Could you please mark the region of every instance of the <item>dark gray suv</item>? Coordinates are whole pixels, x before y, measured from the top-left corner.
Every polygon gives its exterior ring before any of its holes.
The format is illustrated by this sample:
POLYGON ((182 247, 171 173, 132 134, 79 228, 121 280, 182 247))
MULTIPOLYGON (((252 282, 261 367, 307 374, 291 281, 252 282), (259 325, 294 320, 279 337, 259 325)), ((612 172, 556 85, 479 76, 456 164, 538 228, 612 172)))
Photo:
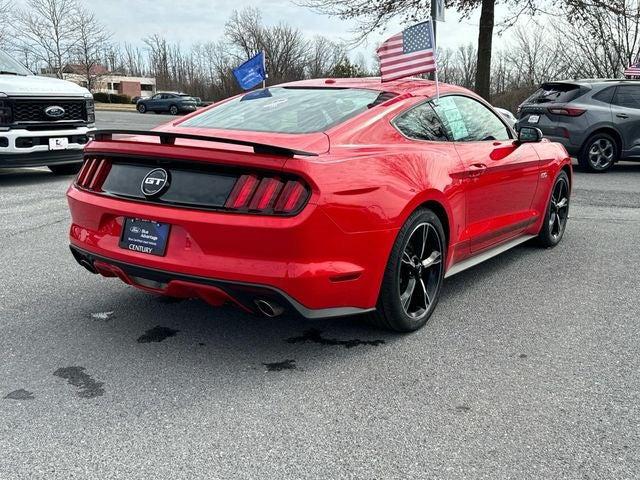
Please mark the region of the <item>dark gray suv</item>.
POLYGON ((619 160, 640 160, 640 80, 577 80, 545 83, 519 107, 517 128, 524 126, 535 126, 541 129, 546 138, 563 144, 571 155, 576 156, 582 167, 593 172, 604 172, 619 160))

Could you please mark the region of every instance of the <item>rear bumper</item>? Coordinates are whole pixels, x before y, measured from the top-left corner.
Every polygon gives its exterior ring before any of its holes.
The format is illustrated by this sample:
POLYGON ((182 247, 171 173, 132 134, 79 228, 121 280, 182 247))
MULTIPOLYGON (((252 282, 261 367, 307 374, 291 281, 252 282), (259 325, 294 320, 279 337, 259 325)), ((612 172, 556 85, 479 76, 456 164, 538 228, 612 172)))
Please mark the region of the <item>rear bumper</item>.
POLYGON ((545 135, 544 134, 544 138, 546 138, 553 142, 559 143, 563 145, 567 151, 571 156, 576 156, 580 149, 580 145, 576 145, 571 142, 571 140, 563 136, 545 135))
POLYGON ((230 300, 246 309, 254 310, 254 306, 237 287, 258 289, 258 294, 277 298, 308 318, 316 318, 363 313, 375 307, 388 255, 396 234, 395 230, 346 233, 317 205, 310 204, 298 215, 291 217, 272 217, 186 209, 139 203, 82 191, 72 186, 67 193, 72 216, 70 239, 72 249, 93 260, 108 265, 98 271, 107 276, 116 276, 137 287, 148 291, 148 282, 137 282, 132 276, 164 284, 153 292, 170 295, 202 297, 214 304, 197 284, 220 289, 230 300), (142 218, 170 224, 171 230, 165 256, 160 257, 123 249, 118 246, 125 217, 142 218), (108 266, 120 269, 125 275, 120 275, 108 266), (190 283, 188 289, 179 282, 190 283))
POLYGON ((361 314, 373 310, 355 307, 341 307, 318 309, 308 309, 284 292, 269 286, 206 278, 138 266, 102 257, 83 250, 71 244, 70 249, 77 262, 93 273, 99 273, 106 277, 117 277, 128 284, 149 292, 179 297, 197 297, 217 306, 227 303, 232 303, 246 311, 255 314, 259 313, 256 302, 259 300, 268 301, 272 304, 280 306, 286 310, 294 311, 308 319, 326 318, 361 314))

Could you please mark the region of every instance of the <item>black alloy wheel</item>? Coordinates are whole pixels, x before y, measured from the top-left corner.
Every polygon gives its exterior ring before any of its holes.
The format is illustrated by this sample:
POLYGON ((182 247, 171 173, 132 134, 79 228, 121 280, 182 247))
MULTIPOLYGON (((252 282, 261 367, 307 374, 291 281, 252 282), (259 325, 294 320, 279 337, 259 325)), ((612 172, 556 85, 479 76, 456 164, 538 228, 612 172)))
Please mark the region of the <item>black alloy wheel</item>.
POLYGON ((541 244, 545 247, 552 247, 558 244, 563 237, 566 227, 569 214, 570 192, 569 180, 566 172, 561 171, 555 182, 551 192, 551 196, 543 225, 538 237, 541 244))
POLYGON ((444 267, 446 255, 446 243, 443 228, 439 219, 431 210, 421 209, 412 214, 399 233, 390 256, 383 282, 377 309, 371 316, 371 321, 377 326, 400 332, 407 332, 419 329, 426 323, 434 310, 438 300, 444 276, 444 267))

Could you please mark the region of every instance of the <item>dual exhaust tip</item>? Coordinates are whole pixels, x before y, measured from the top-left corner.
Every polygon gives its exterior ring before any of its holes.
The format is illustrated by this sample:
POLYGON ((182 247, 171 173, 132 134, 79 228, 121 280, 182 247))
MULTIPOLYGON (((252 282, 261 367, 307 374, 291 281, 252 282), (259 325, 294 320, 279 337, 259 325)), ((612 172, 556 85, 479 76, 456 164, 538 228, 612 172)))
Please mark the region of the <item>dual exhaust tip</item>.
MULTIPOLYGON (((276 302, 270 300, 264 299, 258 299, 254 301, 259 312, 265 316, 269 318, 273 318, 279 316, 284 312, 284 308, 276 302)), ((94 265, 86 259, 82 258, 77 258, 79 264, 85 268, 85 269, 94 274, 97 274, 98 272, 94 265)))

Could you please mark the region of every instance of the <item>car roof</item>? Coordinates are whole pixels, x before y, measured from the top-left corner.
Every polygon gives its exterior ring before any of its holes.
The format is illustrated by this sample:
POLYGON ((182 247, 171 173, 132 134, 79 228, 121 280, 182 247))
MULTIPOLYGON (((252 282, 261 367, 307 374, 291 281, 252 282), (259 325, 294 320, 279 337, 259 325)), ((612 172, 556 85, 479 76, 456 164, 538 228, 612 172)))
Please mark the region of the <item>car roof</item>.
MULTIPOLYGON (((404 94, 410 94, 416 96, 436 96, 436 84, 434 81, 411 77, 387 82, 382 82, 380 77, 364 77, 362 78, 327 78, 304 80, 281 84, 276 86, 285 87, 312 88, 357 88, 375 90, 382 92, 391 92, 399 95, 404 94)), ((469 94, 475 97, 476 95, 468 89, 440 82, 439 85, 440 94, 451 93, 455 92, 469 94)))
POLYGON ((571 85, 577 85, 581 86, 590 87, 607 86, 612 85, 629 83, 634 84, 640 84, 640 80, 630 79, 614 79, 598 78, 596 79, 585 79, 567 80, 563 80, 543 82, 542 85, 564 84, 571 85))

